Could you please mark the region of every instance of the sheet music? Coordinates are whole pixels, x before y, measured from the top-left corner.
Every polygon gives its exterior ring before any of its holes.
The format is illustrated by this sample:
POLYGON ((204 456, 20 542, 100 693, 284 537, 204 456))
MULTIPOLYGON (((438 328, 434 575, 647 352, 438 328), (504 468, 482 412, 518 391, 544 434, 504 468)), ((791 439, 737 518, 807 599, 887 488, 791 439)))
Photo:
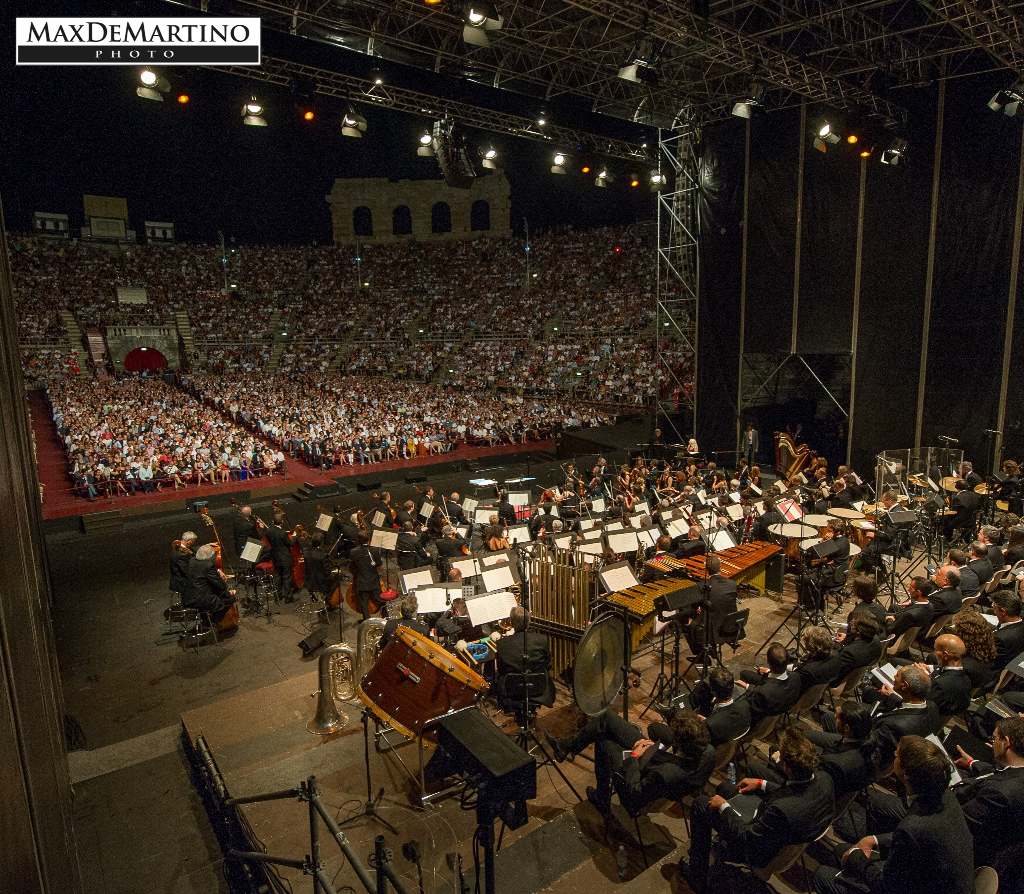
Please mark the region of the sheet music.
POLYGON ((597 513, 603 513, 606 509, 606 500, 602 497, 592 499, 591 511, 597 513))
POLYGON ((429 586, 416 589, 415 594, 418 606, 417 610, 419 614, 442 613, 448 609, 450 602, 447 588, 443 586, 429 586))
POLYGON ((581 537, 583 541, 592 541, 599 540, 603 536, 603 532, 601 528, 596 528, 596 527, 582 532, 581 537))
POLYGON ((458 569, 461 573, 464 580, 477 576, 480 572, 480 566, 476 559, 471 557, 460 559, 454 559, 451 563, 452 568, 458 569))
POLYGON ((621 521, 614 521, 616 522, 611 522, 605 525, 605 532, 619 531, 623 530, 625 526, 621 521))
POLYGON ((469 525, 462 525, 460 526, 455 526, 455 530, 458 536, 463 539, 467 538, 469 531, 469 525))
POLYGON ((736 541, 731 532, 724 528, 719 528, 711 537, 711 543, 715 550, 722 550, 734 547, 737 545, 736 541))
POLYGON ((707 503, 707 494, 705 489, 701 488, 701 489, 697 491, 696 495, 699 501, 702 505, 707 503))
POLYGON ((637 530, 638 541, 645 547, 655 547, 658 539, 661 535, 660 529, 656 527, 637 530))
POLYGON ((426 520, 430 518, 434 511, 434 505, 426 501, 420 508, 419 515, 426 520))
POLYGON ((398 537, 398 532, 375 528, 371 535, 370 546, 386 550, 395 551, 398 537))
POLYGON ((738 505, 741 501, 741 495, 739 491, 730 493, 728 496, 731 502, 738 505))
POLYGON ((667 533, 674 538, 680 537, 684 538, 688 536, 688 524, 682 519, 672 519, 667 526, 667 533))
POLYGON ((635 531, 624 531, 612 533, 607 536, 609 548, 614 553, 625 553, 636 552, 638 548, 637 535, 635 531))
POLYGON ((579 526, 581 531, 588 531, 593 528, 596 524, 596 520, 589 518, 581 518, 579 521, 579 526))
POLYGON ((466 604, 471 624, 476 626, 506 619, 510 616, 512 610, 517 604, 516 598, 512 593, 506 591, 495 593, 491 593, 467 600, 466 604))
POLYGON ((376 510, 371 518, 371 527, 380 528, 384 526, 386 517, 384 512, 380 510, 376 510))
POLYGON ((574 534, 570 533, 568 534, 562 534, 554 537, 553 542, 556 547, 562 549, 570 549, 574 534))
POLYGON ((638 585, 639 583, 634 574, 631 566, 627 563, 614 566, 607 566, 600 571, 599 575, 608 592, 614 592, 638 585))
POLYGON ((258 559, 262 550, 262 543, 259 541, 248 539, 244 548, 240 556, 240 559, 248 562, 255 563, 258 559))
POLYGON ((315 527, 326 534, 329 530, 333 520, 332 516, 325 513, 320 513, 317 520, 315 527))
POLYGON ((515 582, 511 567, 507 564, 506 564, 483 570, 482 577, 484 586, 487 591, 501 590, 513 587, 515 582))
POLYGON ((406 592, 411 592, 419 587, 429 585, 435 583, 435 569, 432 567, 422 567, 402 572, 401 575, 403 586, 406 592))
POLYGON ((577 547, 577 552, 581 554, 592 556, 602 556, 604 553, 604 549, 600 540, 580 542, 577 547))
POLYGON ((530 498, 529 492, 519 492, 517 491, 508 493, 508 502, 513 506, 518 508, 520 507, 529 506, 530 498))
POLYGON ((631 528, 638 529, 643 526, 644 515, 633 515, 628 517, 628 521, 631 528))
POLYGON ((486 554, 479 557, 480 565, 484 568, 490 567, 500 563, 508 562, 510 558, 508 551, 501 551, 494 553, 486 554))
POLYGON ((508 528, 508 539, 511 544, 532 542, 532 538, 528 526, 524 525, 508 528))
POLYGON ((956 785, 961 783, 962 779, 954 762, 951 757, 947 752, 941 740, 933 733, 926 736, 926 740, 936 745, 947 759, 950 766, 950 779, 948 787, 951 788, 956 785))
POLYGON ((726 506, 726 513, 731 520, 736 521, 740 520, 743 516, 743 506, 736 504, 726 506))
POLYGON ((641 500, 637 501, 634 508, 638 513, 646 515, 650 513, 650 507, 646 499, 641 500))
POLYGON ((747 485, 751 491, 757 496, 761 496, 763 492, 761 488, 751 483, 747 485))
POLYGON ((462 507, 464 514, 468 517, 472 516, 475 510, 477 509, 479 502, 478 500, 467 496, 462 500, 462 507))
POLYGON ((484 508, 477 508, 472 515, 470 515, 477 524, 489 524, 490 515, 495 514, 494 509, 484 508))

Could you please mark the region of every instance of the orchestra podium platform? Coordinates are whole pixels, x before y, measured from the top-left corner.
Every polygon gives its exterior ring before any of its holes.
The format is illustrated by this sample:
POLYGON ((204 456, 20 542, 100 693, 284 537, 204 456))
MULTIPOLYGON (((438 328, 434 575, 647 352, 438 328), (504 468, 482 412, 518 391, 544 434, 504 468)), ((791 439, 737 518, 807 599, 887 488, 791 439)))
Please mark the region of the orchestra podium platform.
MULTIPOLYGON (((340 822, 360 814, 366 799, 361 709, 351 701, 340 705, 349 719, 346 728, 328 738, 310 734, 305 727, 316 711, 317 674, 312 672, 265 687, 229 697, 182 715, 182 733, 194 780, 223 851, 233 847, 302 860, 310 851, 307 806, 293 798, 233 807, 223 803, 232 798, 297 788, 301 781, 314 774, 326 809, 340 822)), ((587 801, 579 804, 554 772, 538 773, 538 795, 529 802, 529 822, 518 830, 505 832, 495 863, 500 894, 531 894, 554 889, 582 870, 592 893, 621 889, 615 855, 620 842, 628 855, 627 880, 644 872, 643 858, 632 837, 611 838, 596 810, 587 801)), ((376 836, 383 834, 394 856, 393 866, 410 893, 419 890, 416 867, 403 857, 402 844, 415 839, 422 854, 424 892, 458 892, 447 854, 460 854, 469 890, 474 887, 473 844, 476 811, 461 809, 456 796, 422 808, 412 806, 413 785, 394 758, 379 754, 370 743, 372 792, 385 791, 377 812, 399 831, 395 836, 373 818, 362 816, 343 826, 355 852, 367 863, 376 836)), ((682 819, 657 813, 641 821, 651 863, 667 855, 670 836, 682 836, 682 819)), ((337 891, 349 885, 362 892, 358 879, 324 828, 320 845, 328 876, 337 891)), ((571 700, 560 687, 557 704, 543 715, 541 727, 564 735, 574 721, 571 700)), ((246 877, 238 863, 226 861, 225 870, 234 891, 258 891, 259 882, 246 877)), ((577 788, 593 784, 592 765, 586 760, 562 765, 577 788)), ((278 870, 294 891, 312 890, 312 881, 298 869, 278 870)), ((397 751, 407 766, 416 769, 416 745, 411 743, 397 751)), ((660 876, 649 890, 672 890, 660 876)), ((487 711, 500 726, 507 720, 490 707, 487 711)), ((623 827, 632 830, 632 822, 622 813, 623 827)))

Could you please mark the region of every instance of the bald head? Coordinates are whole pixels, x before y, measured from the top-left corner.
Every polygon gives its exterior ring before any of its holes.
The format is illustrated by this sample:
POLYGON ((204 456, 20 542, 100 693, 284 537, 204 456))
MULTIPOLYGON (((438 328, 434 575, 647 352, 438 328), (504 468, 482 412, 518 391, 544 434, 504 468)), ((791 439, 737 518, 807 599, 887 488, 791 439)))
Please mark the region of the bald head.
POLYGON ((951 634, 943 634, 936 638, 934 645, 935 655, 942 667, 957 666, 961 664, 966 651, 965 645, 958 635, 951 634))

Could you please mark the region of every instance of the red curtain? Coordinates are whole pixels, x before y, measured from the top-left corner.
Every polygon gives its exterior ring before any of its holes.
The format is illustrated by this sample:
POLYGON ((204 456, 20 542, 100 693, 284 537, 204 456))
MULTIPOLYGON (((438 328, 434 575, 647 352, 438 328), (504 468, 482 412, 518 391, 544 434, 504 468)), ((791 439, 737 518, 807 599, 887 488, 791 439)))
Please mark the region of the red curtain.
POLYGON ((135 348, 125 356, 123 365, 126 372, 136 372, 161 370, 167 367, 167 360, 161 352, 152 348, 135 348))

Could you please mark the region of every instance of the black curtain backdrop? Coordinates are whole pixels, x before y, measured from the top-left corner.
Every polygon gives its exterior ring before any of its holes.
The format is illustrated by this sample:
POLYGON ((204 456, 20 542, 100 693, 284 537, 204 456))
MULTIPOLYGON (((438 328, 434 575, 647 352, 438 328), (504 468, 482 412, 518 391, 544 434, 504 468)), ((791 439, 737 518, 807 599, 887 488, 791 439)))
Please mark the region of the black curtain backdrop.
POLYGON ((746 322, 745 345, 748 352, 789 352, 795 248, 796 209, 800 110, 790 110, 754 119, 752 126, 749 202, 747 228, 748 244, 746 322))
POLYGON ((984 429, 995 427, 1009 281, 1009 272, 1019 164, 1020 122, 991 112, 985 105, 993 93, 984 82, 968 81, 951 84, 947 93, 936 249, 935 279, 926 384, 923 444, 933 444, 940 433, 959 438, 966 455, 986 467, 984 429))
MULTIPOLYGON (((859 157, 852 151, 821 153, 808 146, 805 162, 802 226, 801 265, 797 349, 802 354, 844 353, 850 350, 859 178, 859 157)), ((845 395, 835 395, 840 402, 846 401, 845 395)))
POLYGON ((705 129, 702 146, 700 180, 701 262, 701 292, 698 355, 698 406, 697 431, 703 450, 734 451, 739 339, 738 319, 742 252, 742 211, 745 139, 745 122, 735 119, 717 127, 705 129))
POLYGON ((921 343, 933 161, 935 106, 933 100, 912 113, 913 142, 905 166, 886 166, 870 159, 867 168, 856 384, 853 411, 853 466, 863 473, 873 468, 875 455, 882 450, 907 448, 913 445, 921 343))

